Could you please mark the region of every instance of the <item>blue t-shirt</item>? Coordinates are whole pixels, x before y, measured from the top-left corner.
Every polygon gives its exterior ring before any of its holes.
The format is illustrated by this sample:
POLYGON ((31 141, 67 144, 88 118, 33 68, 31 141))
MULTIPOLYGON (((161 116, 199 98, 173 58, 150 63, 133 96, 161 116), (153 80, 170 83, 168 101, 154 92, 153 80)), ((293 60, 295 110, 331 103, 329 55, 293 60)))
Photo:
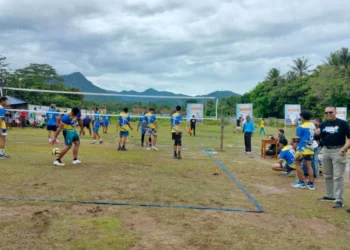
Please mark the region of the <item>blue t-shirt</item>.
POLYGON ((175 132, 181 132, 181 130, 180 123, 181 125, 182 119, 183 119, 181 114, 180 113, 176 113, 172 115, 171 120, 172 126, 172 130, 173 134, 175 132))
POLYGON ((128 124, 129 124, 131 119, 129 115, 129 114, 123 112, 122 114, 121 112, 118 118, 120 129, 121 132, 124 132, 129 131, 129 127, 128 124))
POLYGON ((91 123, 91 118, 89 117, 90 118, 85 117, 83 120, 83 124, 87 124, 91 123))
POLYGON ((5 108, 1 105, 0 106, 0 117, 4 119, 5 117, 6 112, 5 108))
POLYGON ((99 112, 96 112, 94 116, 94 125, 95 127, 99 127, 100 125, 100 116, 99 112))
POLYGON ((299 154, 306 155, 312 155, 314 154, 313 147, 314 135, 316 131, 314 124, 310 122, 306 122, 298 127, 296 136, 300 139, 298 144, 297 151, 299 154))
POLYGON ((104 123, 109 123, 111 116, 107 114, 104 114, 103 117, 104 123))
POLYGON ((71 112, 71 111, 66 114, 63 115, 62 120, 62 124, 64 124, 64 129, 73 130, 77 123, 79 118, 81 117, 81 113, 80 112, 77 116, 73 116, 73 115, 71 112))
POLYGON ((294 149, 290 146, 286 145, 281 151, 280 154, 280 158, 281 160, 285 160, 288 165, 290 166, 294 166, 295 162, 295 153, 294 149))
POLYGON ((146 123, 147 123, 145 119, 145 117, 143 114, 141 117, 140 115, 139 121, 141 124, 141 134, 145 134, 146 132, 146 123))
POLYGON ((146 122, 147 128, 154 129, 156 128, 155 121, 156 123, 156 117, 155 115, 151 113, 147 113, 145 116, 145 120, 146 122))
POLYGON ((57 123, 57 121, 56 120, 59 115, 57 111, 55 110, 49 110, 46 114, 47 121, 47 125, 52 126, 56 125, 57 123))

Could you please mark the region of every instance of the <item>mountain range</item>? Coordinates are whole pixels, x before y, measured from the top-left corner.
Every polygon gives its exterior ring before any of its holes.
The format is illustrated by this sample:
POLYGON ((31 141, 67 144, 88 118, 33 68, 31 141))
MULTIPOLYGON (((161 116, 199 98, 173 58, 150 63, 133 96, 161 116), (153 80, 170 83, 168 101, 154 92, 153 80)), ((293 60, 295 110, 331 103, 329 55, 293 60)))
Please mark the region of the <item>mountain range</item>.
MULTIPOLYGON (((179 96, 188 97, 187 95, 181 94, 176 94, 171 92, 163 91, 158 91, 152 88, 150 88, 142 92, 133 91, 119 91, 121 92, 107 90, 99 87, 95 85, 90 81, 80 72, 76 72, 68 75, 61 75, 62 80, 63 79, 66 86, 76 88, 82 92, 103 93, 114 94, 137 95, 168 96, 170 97, 175 96, 179 96)), ((127 102, 135 102, 135 98, 129 97, 117 97, 95 96, 85 96, 86 99, 93 100, 115 100, 127 102)), ((233 96, 240 96, 240 95, 231 91, 217 91, 210 93, 206 96, 214 97, 219 99, 228 97, 233 96)), ((141 102, 159 102, 161 99, 153 98, 142 98, 141 102)), ((203 96, 196 96, 201 98, 203 96)))

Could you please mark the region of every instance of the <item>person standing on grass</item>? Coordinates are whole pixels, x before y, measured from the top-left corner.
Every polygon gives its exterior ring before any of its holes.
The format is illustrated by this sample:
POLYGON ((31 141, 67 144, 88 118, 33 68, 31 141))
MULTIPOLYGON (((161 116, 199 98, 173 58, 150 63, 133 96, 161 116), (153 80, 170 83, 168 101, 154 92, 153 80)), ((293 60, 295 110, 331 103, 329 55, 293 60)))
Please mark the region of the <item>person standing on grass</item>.
POLYGON ((174 153, 173 158, 176 159, 182 159, 181 153, 182 143, 182 124, 183 118, 180 112, 181 110, 181 106, 177 106, 176 108, 176 112, 172 115, 171 119, 172 139, 173 141, 174 139, 174 153))
POLYGON ((242 116, 238 118, 236 122, 236 129, 234 133, 236 133, 238 130, 239 135, 240 134, 242 130, 243 120, 244 120, 242 116))
POLYGON ((315 189, 314 182, 314 175, 312 167, 312 161, 314 153, 313 143, 314 141, 314 137, 316 130, 315 125, 310 122, 312 114, 310 111, 306 110, 300 113, 302 124, 297 128, 297 132, 296 134, 298 143, 296 155, 296 169, 299 180, 294 184, 292 184, 292 187, 313 190, 315 189), (309 181, 306 185, 304 182, 305 177, 301 166, 303 161, 305 161, 309 176, 309 181))
MULTIPOLYGON (((56 106, 55 104, 51 104, 50 109, 46 114, 47 122, 48 140, 49 144, 53 143, 52 142, 52 132, 56 133, 58 125, 58 119, 59 115, 57 111, 56 110, 56 106)), ((57 140, 55 143, 60 143, 58 139, 57 140)))
MULTIPOLYGON (((138 125, 137 129, 137 133, 139 130, 141 126, 141 147, 144 147, 144 142, 146 131, 146 125, 145 116, 146 112, 145 112, 140 116, 138 125)), ((152 142, 150 137, 149 139, 149 143, 151 143, 148 145, 152 146, 152 142)))
POLYGON ((107 109, 106 112, 103 116, 103 133, 107 134, 110 121, 111 117, 108 113, 107 109))
POLYGON ((36 125, 37 121, 36 123, 36 113, 37 109, 38 108, 34 107, 34 111, 30 114, 31 118, 32 120, 33 118, 33 122, 32 126, 33 128, 36 127, 37 123, 36 125))
POLYGON ((253 121, 252 121, 250 116, 246 116, 246 122, 244 123, 243 130, 244 134, 245 150, 246 154, 252 154, 251 145, 251 138, 253 137, 254 131, 255 130, 253 121))
POLYGON ((6 112, 5 108, 8 104, 8 98, 4 96, 2 97, 0 97, 0 160, 9 159, 10 157, 6 155, 5 154, 5 145, 7 133, 5 120, 6 112))
POLYGON ((62 116, 62 120, 60 126, 56 132, 52 141, 52 144, 55 144, 60 133, 63 129, 63 134, 65 142, 65 147, 61 151, 57 158, 53 164, 56 166, 66 166, 61 160, 65 155, 71 148, 74 143, 73 156, 73 165, 79 164, 82 162, 78 158, 78 153, 80 145, 80 138, 77 132, 74 128, 77 122, 81 129, 80 134, 86 135, 83 126, 83 121, 82 123, 80 108, 75 107, 70 111, 62 116))
POLYGON ((196 125, 197 121, 194 115, 193 114, 191 121, 190 119, 190 124, 191 128, 190 129, 191 131, 190 136, 192 136, 192 132, 195 137, 196 135, 196 125))
POLYGON ((27 112, 25 111, 20 111, 19 120, 20 118, 20 124, 23 129, 26 127, 26 120, 27 112))
POLYGON ((265 122, 263 118, 260 123, 260 136, 263 132, 264 134, 265 135, 266 135, 265 126, 265 122))
POLYGON ((100 118, 100 114, 98 109, 97 107, 93 110, 94 112, 94 116, 93 131, 94 139, 92 144, 96 144, 97 143, 96 139, 99 138, 99 143, 102 144, 103 142, 103 140, 99 134, 100 124, 101 126, 100 118))
MULTIPOLYGON (((321 141, 323 144, 322 152, 323 158, 322 163, 326 189, 326 195, 318 200, 324 201, 335 201, 333 208, 340 208, 344 206, 344 189, 345 191, 344 177, 347 159, 346 158, 346 153, 350 146, 350 129, 348 123, 336 117, 336 106, 327 106, 325 110, 326 121, 321 124, 317 130, 316 135, 320 135, 321 141)), ((346 211, 350 212, 350 208, 346 211)))
POLYGON ((124 112, 120 113, 119 118, 118 116, 117 133, 120 131, 120 139, 118 149, 118 151, 127 151, 126 146, 127 137, 129 136, 129 129, 133 130, 132 126, 130 124, 131 119, 129 114, 128 113, 128 108, 124 108, 124 112))
POLYGON ((158 148, 156 147, 157 139, 158 124, 156 120, 156 116, 154 115, 155 109, 151 108, 150 108, 148 113, 145 115, 146 129, 146 150, 148 150, 148 151, 152 149, 156 151, 158 151, 158 148), (149 142, 151 141, 152 146, 149 145, 149 142), (152 137, 153 135, 153 139, 152 137))

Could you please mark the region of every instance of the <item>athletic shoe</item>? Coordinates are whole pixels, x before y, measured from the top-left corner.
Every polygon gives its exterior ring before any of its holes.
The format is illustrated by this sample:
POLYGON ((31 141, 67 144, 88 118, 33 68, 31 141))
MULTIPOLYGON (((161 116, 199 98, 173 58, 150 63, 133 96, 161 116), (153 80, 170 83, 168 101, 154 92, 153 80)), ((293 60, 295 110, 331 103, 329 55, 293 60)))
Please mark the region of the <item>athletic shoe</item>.
POLYGON ((333 208, 339 208, 344 207, 344 204, 342 202, 338 201, 334 203, 333 208))
POLYGON ((158 147, 152 146, 152 149, 156 151, 160 150, 157 148, 158 147))
POLYGON ((254 154, 251 152, 246 152, 246 154, 250 155, 254 154))
POLYGON ((175 155, 174 154, 173 159, 178 159, 178 157, 179 156, 175 155))
POLYGON ((146 150, 149 151, 152 149, 149 147, 147 147, 146 150))
POLYGON ((60 162, 57 160, 55 160, 53 164, 56 166, 65 166, 65 164, 61 162, 60 162))
POLYGON ((127 151, 127 148, 124 147, 120 150, 123 151, 127 151))
POLYGON ((333 198, 330 198, 326 196, 323 197, 318 199, 320 201, 331 201, 333 202, 337 199, 333 198))
POLYGON ((182 156, 180 155, 177 156, 178 159, 182 159, 182 156))
POLYGON ((284 175, 288 177, 289 177, 293 174, 295 170, 294 169, 290 169, 292 170, 288 170, 287 173, 286 171, 284 175))
POLYGON ((298 181, 297 183, 293 184, 291 184, 292 187, 299 188, 307 188, 307 187, 304 182, 298 181))
POLYGON ((0 160, 3 160, 8 159, 10 158, 4 155, 0 155, 0 160))
POLYGON ((117 150, 119 151, 123 148, 120 147, 118 147, 117 150))
POLYGON ((310 190, 315 190, 315 188, 314 184, 307 184, 306 187, 310 190))
POLYGON ((93 141, 92 144, 96 144, 96 141, 93 141))
POLYGON ((105 141, 102 140, 101 139, 99 143, 101 144, 105 141))
POLYGON ((81 161, 77 159, 78 160, 73 160, 72 164, 73 162, 73 165, 81 164, 81 161))

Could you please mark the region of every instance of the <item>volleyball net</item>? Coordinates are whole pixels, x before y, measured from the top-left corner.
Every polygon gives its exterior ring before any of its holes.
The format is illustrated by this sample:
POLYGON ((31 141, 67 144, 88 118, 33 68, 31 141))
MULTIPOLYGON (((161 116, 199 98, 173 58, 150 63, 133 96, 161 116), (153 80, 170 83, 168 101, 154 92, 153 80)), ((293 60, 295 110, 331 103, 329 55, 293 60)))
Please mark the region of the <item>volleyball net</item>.
POLYGON ((169 119, 174 112, 176 106, 182 106, 181 112, 184 118, 188 120, 194 116, 198 120, 218 120, 218 98, 209 96, 189 96, 179 95, 169 96, 147 95, 112 93, 100 93, 82 92, 36 89, 5 87, 0 87, 0 92, 1 96, 9 96, 9 106, 8 111, 16 113, 23 112, 36 113, 40 115, 45 115, 50 109, 51 104, 55 104, 59 114, 64 114, 75 106, 80 108, 83 116, 90 115, 94 115, 93 110, 96 106, 102 114, 107 114, 111 117, 117 117, 127 106, 131 118, 138 118, 148 111, 149 108, 154 108, 157 118, 164 119, 169 119), (68 106, 63 103, 56 103, 57 96, 63 96, 69 99, 75 99, 76 96, 80 96, 73 106, 68 106), (24 97, 29 95, 32 97, 27 99, 38 101, 27 101, 24 97), (25 103, 17 104, 22 97, 25 103))

